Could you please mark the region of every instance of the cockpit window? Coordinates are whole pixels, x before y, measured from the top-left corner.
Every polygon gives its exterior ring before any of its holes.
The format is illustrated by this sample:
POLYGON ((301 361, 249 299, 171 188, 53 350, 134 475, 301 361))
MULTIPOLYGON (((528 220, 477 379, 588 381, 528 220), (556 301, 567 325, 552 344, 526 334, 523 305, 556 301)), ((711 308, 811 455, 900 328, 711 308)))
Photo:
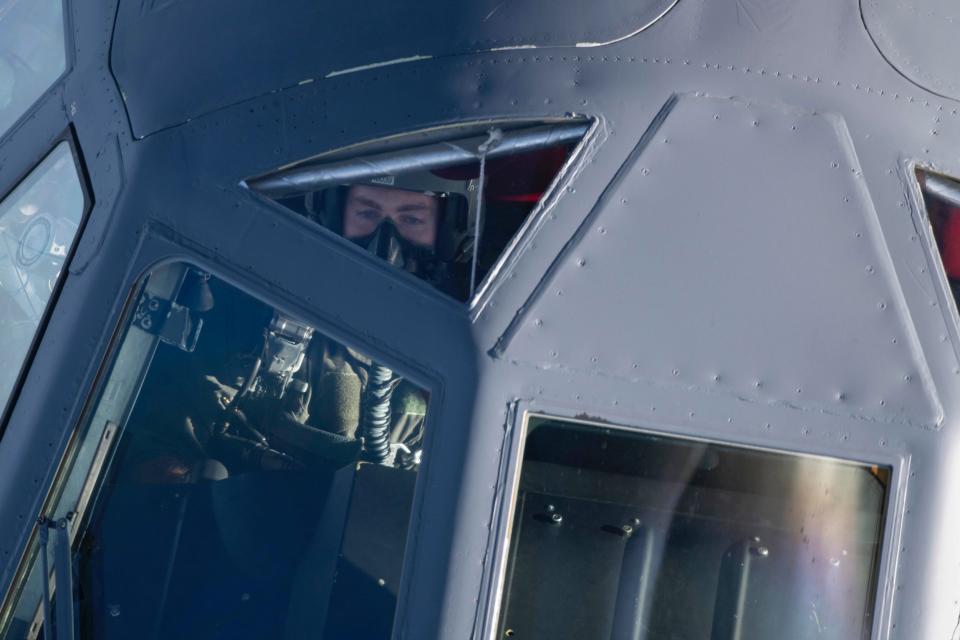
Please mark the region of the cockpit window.
POLYGON ((53 83, 66 69, 65 43, 62 0, 0 0, 0 138, 4 135, 14 123, 53 83))
POLYGON ((523 127, 486 127, 467 136, 423 142, 424 134, 410 134, 405 141, 390 140, 387 151, 372 144, 311 159, 247 181, 248 186, 349 240, 401 270, 409 272, 459 300, 471 300, 555 180, 588 129, 589 122, 582 119, 523 127))
POLYGON ((890 473, 889 468, 664 437, 597 425, 531 416, 528 424, 500 606, 497 638, 670 638, 678 640, 754 638, 851 640, 871 636, 884 508, 890 473))
POLYGON ((387 638, 391 633, 415 482, 422 459, 428 392, 402 375, 351 347, 199 270, 176 264, 154 271, 144 286, 94 413, 67 459, 73 467, 63 473, 40 531, 46 535, 46 555, 39 535, 15 598, 8 603, 5 638, 17 640, 42 636, 45 621, 77 620, 77 638, 387 638), (51 576, 52 595, 44 596, 42 576, 51 576))
POLYGON ((0 408, 7 403, 51 297, 61 276, 85 210, 85 197, 69 143, 63 141, 33 170, 21 184, 0 203, 0 363, 0 408))
POLYGON ((943 175, 918 169, 916 173, 922 192, 926 212, 941 259, 942 266, 955 299, 960 300, 960 182, 943 175))

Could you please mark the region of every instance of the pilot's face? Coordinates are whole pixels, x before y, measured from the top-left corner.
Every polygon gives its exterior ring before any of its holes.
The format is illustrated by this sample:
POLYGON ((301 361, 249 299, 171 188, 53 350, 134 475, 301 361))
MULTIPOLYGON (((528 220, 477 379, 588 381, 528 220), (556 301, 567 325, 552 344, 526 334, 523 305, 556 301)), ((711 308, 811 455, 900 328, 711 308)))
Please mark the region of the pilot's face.
POLYGON ((343 236, 347 238, 360 238, 372 234, 382 222, 388 219, 393 223, 401 236, 415 245, 432 248, 436 242, 439 208, 437 198, 426 194, 388 187, 369 185, 353 185, 349 190, 343 214, 343 236))

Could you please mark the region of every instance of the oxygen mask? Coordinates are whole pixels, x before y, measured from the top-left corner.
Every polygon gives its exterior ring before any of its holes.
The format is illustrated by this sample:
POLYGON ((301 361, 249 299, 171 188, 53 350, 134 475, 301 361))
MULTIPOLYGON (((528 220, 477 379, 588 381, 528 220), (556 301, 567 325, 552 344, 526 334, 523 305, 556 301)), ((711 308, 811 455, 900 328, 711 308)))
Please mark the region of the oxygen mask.
POLYGON ((418 244, 405 237, 390 219, 383 219, 373 232, 363 236, 351 238, 352 241, 393 266, 428 280, 432 279, 437 263, 437 258, 433 247, 418 244))

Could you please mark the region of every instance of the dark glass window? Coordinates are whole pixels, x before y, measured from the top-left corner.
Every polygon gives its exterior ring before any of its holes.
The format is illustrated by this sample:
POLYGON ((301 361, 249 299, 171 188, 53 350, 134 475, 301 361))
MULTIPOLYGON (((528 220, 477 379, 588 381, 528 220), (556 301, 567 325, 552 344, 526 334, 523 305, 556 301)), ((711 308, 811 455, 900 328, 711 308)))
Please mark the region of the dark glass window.
POLYGON ((551 186, 588 129, 588 120, 576 120, 539 126, 489 128, 465 137, 440 139, 424 144, 425 134, 407 136, 406 145, 392 139, 386 151, 375 143, 343 153, 328 154, 249 180, 248 186, 344 237, 395 266, 422 279, 459 300, 471 299, 551 186))
POLYGON ((955 299, 960 299, 960 182, 946 176, 918 169, 917 174, 924 200, 925 207, 941 259, 941 263, 955 299))
POLYGON ((36 541, 7 613, 3 638, 16 639, 42 637, 45 619, 60 621, 65 607, 73 607, 79 638, 195 638, 390 638, 414 488, 421 460, 428 393, 397 372, 204 272, 179 264, 157 269, 145 284, 96 407, 68 458, 41 530, 50 535, 46 546, 36 541), (72 577, 57 550, 66 543, 75 556, 72 577), (44 556, 53 589, 50 599, 43 597, 44 556))
POLYGON ((872 624, 883 517, 889 470, 883 467, 685 440, 542 417, 530 417, 514 511, 497 637, 562 639, 607 638, 698 640, 715 639, 798 640, 812 638, 843 640, 869 637, 872 624))

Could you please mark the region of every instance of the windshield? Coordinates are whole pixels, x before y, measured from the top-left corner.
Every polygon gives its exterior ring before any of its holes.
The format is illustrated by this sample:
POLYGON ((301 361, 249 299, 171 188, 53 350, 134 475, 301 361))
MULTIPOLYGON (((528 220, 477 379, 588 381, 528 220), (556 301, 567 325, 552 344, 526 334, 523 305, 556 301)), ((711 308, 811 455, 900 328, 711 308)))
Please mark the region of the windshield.
POLYGON ((608 638, 695 640, 711 639, 850 640, 871 636, 878 564, 889 468, 687 440, 546 417, 530 417, 512 527, 498 637, 567 639, 608 638))
POLYGON ((8 130, 66 69, 66 63, 62 8, 62 0, 0 0, 0 138, 8 130))

